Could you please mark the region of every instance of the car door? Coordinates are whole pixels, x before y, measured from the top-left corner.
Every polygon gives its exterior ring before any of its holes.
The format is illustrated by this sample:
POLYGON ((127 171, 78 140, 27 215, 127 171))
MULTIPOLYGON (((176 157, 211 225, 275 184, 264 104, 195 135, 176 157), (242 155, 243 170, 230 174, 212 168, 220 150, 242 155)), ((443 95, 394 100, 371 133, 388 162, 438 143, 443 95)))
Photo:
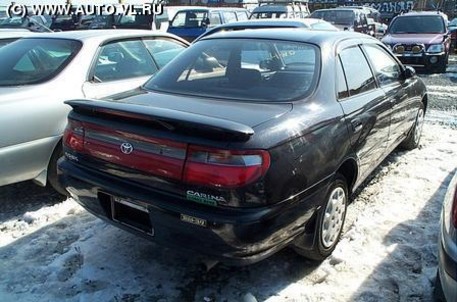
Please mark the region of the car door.
POLYGON ((362 46, 372 66, 379 86, 383 89, 387 99, 390 103, 392 108, 388 147, 389 151, 396 147, 406 136, 415 118, 414 112, 416 112, 414 103, 407 93, 410 82, 404 80, 402 71, 403 69, 396 59, 385 50, 382 46, 375 44, 367 44, 362 46))
POLYGON ((99 98, 136 88, 140 86, 162 67, 177 55, 181 51, 187 46, 176 39, 158 37, 144 39, 138 38, 125 40, 111 41, 101 46, 95 57, 94 62, 87 80, 83 85, 83 89, 84 95, 88 98, 99 98))
POLYGON ((353 150, 356 154, 359 165, 359 174, 357 186, 378 164, 384 157, 386 153, 389 133, 391 105, 383 90, 377 86, 375 79, 367 60, 361 49, 357 44, 342 48, 338 53, 337 68, 338 97, 345 116, 345 120, 348 130, 353 150))

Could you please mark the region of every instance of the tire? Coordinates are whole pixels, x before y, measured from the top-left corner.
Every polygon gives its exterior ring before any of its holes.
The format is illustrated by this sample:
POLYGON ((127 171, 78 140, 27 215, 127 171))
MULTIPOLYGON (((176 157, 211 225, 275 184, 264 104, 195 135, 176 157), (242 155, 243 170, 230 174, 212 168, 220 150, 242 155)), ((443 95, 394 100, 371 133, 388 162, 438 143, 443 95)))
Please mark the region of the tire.
POLYGON ((437 302, 446 302, 446 300, 442 287, 439 271, 437 271, 434 287, 433 292, 434 301, 437 302))
POLYGON ((421 103, 417 113, 415 122, 410 130, 408 135, 404 141, 400 144, 400 147, 406 150, 412 150, 418 147, 419 146, 424 120, 425 112, 423 103, 421 103))
POLYGON ((441 65, 440 63, 436 70, 439 73, 446 73, 447 65, 447 63, 446 62, 442 62, 441 65))
POLYGON ((69 194, 65 189, 58 181, 57 168, 57 162, 59 158, 63 156, 62 142, 59 141, 59 142, 54 150, 49 163, 48 165, 47 180, 49 184, 54 190, 60 194, 65 196, 69 196, 69 194))
POLYGON ((297 253, 311 260, 321 261, 328 257, 334 250, 340 238, 343 228, 346 214, 348 199, 348 191, 346 179, 341 174, 337 174, 329 188, 322 206, 318 211, 317 217, 314 229, 313 242, 311 247, 305 247, 295 243, 294 248, 297 253))

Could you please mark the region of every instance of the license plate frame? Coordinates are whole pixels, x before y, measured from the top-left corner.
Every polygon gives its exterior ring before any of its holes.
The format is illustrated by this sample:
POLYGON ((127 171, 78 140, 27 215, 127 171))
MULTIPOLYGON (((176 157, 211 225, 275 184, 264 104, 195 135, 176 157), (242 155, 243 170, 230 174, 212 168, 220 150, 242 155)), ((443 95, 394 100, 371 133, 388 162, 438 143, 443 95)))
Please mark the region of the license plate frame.
POLYGON ((140 201, 122 197, 111 195, 111 219, 116 222, 123 225, 141 232, 146 234, 150 236, 154 236, 154 229, 150 217, 150 211, 148 205, 145 203, 140 201))

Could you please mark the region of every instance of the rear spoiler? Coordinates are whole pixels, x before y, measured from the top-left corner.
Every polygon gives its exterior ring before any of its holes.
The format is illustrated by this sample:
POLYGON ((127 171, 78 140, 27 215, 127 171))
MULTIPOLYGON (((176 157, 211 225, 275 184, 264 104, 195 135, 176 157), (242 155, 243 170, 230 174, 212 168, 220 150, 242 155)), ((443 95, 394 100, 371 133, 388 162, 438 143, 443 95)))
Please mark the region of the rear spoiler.
POLYGON ((246 141, 254 134, 254 130, 249 126, 239 123, 223 119, 192 113, 164 108, 126 103, 98 100, 70 100, 65 102, 73 108, 73 112, 85 115, 96 116, 101 118, 106 117, 111 117, 133 121, 139 121, 159 125, 169 131, 186 132, 186 134, 196 134, 208 136, 212 139, 220 140, 224 140, 228 139, 238 141, 246 141))

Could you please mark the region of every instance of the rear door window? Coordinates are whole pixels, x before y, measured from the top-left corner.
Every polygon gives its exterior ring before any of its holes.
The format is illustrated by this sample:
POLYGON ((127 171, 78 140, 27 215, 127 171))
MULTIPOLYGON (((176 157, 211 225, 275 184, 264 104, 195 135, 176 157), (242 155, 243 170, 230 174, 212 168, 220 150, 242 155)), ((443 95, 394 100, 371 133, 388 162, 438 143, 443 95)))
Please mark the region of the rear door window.
POLYGON ((359 47, 352 47, 343 50, 339 55, 346 78, 349 91, 349 95, 352 96, 366 92, 376 88, 376 84, 372 72, 366 59, 363 53, 359 47))
POLYGON ((164 66, 186 48, 185 45, 181 44, 180 42, 166 39, 155 38, 155 39, 144 40, 146 47, 154 59, 160 69, 164 66))
POLYGON ((98 82, 104 82, 108 81, 119 80, 136 77, 151 75, 157 71, 158 69, 154 63, 150 54, 141 40, 129 40, 123 41, 112 42, 103 46, 102 47, 96 60, 96 65, 93 74, 93 79, 98 82))

